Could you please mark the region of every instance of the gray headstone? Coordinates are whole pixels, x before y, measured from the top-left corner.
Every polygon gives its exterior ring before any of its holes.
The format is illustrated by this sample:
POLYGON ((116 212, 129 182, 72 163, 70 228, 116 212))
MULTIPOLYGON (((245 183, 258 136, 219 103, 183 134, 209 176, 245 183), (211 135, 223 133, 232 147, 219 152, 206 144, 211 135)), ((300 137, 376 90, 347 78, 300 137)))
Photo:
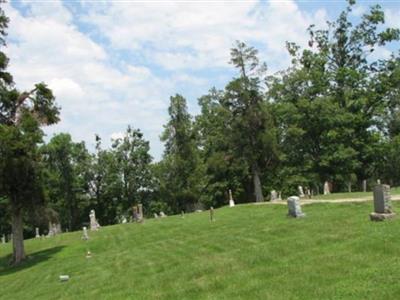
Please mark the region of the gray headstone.
POLYGON ((302 198, 306 195, 304 195, 303 187, 299 185, 298 188, 298 193, 300 198, 302 198))
POLYGON ((95 214, 95 210, 92 209, 90 212, 89 216, 90 220, 90 230, 94 231, 99 229, 100 227, 99 223, 97 222, 95 214))
POLYGON ((325 181, 324 186, 324 195, 326 195, 330 194, 330 189, 329 182, 327 181, 325 181))
POLYGON ((40 238, 39 228, 36 227, 35 230, 35 238, 40 238))
POLYGON ((84 240, 88 240, 89 238, 88 234, 87 227, 83 227, 83 234, 82 239, 84 240))
POLYGON ((363 188, 363 192, 366 192, 367 190, 367 180, 363 180, 363 185, 362 183, 363 188))
POLYGON ((229 205, 230 207, 234 207, 235 205, 235 203, 233 199, 231 190, 229 188, 229 205))
POLYGON ((381 180, 379 179, 377 179, 377 184, 380 185, 381 184, 381 180))
POLYGON ((375 213, 392 213, 390 187, 389 185, 384 185, 380 184, 375 186, 373 196, 374 194, 374 209, 375 213))
POLYGON ((288 215, 294 217, 304 217, 305 215, 301 210, 300 201, 299 197, 296 196, 292 196, 287 199, 288 209, 288 215))
POLYGON ((272 190, 270 194, 271 200, 272 202, 278 200, 278 193, 274 190, 272 190))
POLYGON ((154 213, 154 218, 157 218, 155 219, 159 218, 158 214, 156 213, 154 213))
POLYGON ((138 204, 138 211, 137 220, 138 222, 142 222, 143 220, 143 206, 142 204, 138 204))
POLYGON ((167 216, 162 210, 159 214, 161 218, 167 217, 167 216))
POLYGON ((5 244, 6 243, 6 239, 4 234, 3 233, 1 240, 2 244, 5 244))

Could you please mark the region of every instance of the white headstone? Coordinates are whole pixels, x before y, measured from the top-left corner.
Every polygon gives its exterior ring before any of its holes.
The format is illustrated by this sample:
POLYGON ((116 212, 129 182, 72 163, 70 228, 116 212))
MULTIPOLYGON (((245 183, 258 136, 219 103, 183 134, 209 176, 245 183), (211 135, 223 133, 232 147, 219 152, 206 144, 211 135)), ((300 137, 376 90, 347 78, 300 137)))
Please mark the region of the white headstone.
POLYGON ((363 192, 367 192, 367 180, 364 179, 362 183, 363 191, 363 192))
POLYGON ((90 230, 94 231, 99 229, 100 227, 99 223, 97 222, 95 214, 95 210, 91 210, 89 215, 90 219, 90 230))
POLYGON ((167 217, 167 216, 162 210, 159 214, 161 218, 167 217))
POLYGON ((49 228, 48 232, 47 237, 51 237, 55 235, 53 224, 50 222, 49 223, 48 229, 49 228))
POLYGON ((298 188, 298 193, 300 198, 302 198, 306 195, 304 195, 303 187, 299 185, 298 188))
POLYGON ((377 184, 380 185, 381 184, 381 180, 379 179, 377 179, 377 184))
POLYGON ((157 218, 155 219, 159 218, 158 214, 156 213, 154 213, 154 218, 157 218))
POLYGON ((305 215, 306 214, 302 213, 300 203, 300 198, 296 196, 292 196, 287 199, 288 209, 288 215, 294 217, 298 218, 299 217, 304 217, 305 215))
POLYGON ((122 224, 128 223, 127 222, 127 220, 125 216, 122 218, 122 224))
POLYGON ((235 203, 233 199, 231 190, 229 188, 229 207, 234 207, 235 205, 235 203))
POLYGON ((82 239, 84 240, 88 240, 89 238, 88 234, 87 227, 83 227, 83 234, 82 239))
POLYGON ((329 182, 327 181, 325 181, 324 186, 324 195, 326 195, 330 194, 330 189, 329 182))
POLYGON ((35 238, 40 238, 39 230, 40 229, 36 227, 35 230, 35 238))
POLYGON ((4 234, 3 233, 1 240, 2 244, 5 244, 6 243, 6 239, 4 234))
POLYGON ((274 190, 272 190, 270 194, 271 194, 271 202, 278 200, 278 193, 274 190))

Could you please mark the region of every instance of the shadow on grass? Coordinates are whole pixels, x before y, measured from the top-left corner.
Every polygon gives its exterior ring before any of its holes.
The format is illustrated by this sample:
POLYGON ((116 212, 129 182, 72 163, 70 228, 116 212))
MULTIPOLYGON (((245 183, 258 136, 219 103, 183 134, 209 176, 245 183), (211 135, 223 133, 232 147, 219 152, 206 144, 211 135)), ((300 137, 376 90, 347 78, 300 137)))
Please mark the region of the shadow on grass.
POLYGON ((10 265, 11 255, 8 255, 0 258, 0 277, 14 273, 23 270, 27 269, 35 265, 45 261, 51 258, 55 254, 60 251, 65 247, 63 246, 60 246, 40 251, 27 255, 27 258, 20 264, 16 266, 10 265))

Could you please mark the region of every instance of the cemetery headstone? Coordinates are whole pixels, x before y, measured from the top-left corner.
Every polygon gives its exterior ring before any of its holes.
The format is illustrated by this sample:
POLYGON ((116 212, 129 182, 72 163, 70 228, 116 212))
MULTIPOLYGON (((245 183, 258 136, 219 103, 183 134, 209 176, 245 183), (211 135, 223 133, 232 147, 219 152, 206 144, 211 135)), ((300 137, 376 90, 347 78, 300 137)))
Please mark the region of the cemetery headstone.
POLYGON ((60 274, 59 279, 61 282, 65 282, 69 280, 69 276, 67 275, 61 275, 60 274))
POLYGON ((181 213, 181 217, 184 218, 185 217, 185 213, 182 209, 181 213))
POLYGON ((99 223, 97 222, 95 214, 95 210, 92 209, 90 212, 89 216, 90 220, 90 230, 95 231, 97 231, 100 227, 99 223))
POLYGON ((370 214, 370 219, 373 221, 382 221, 386 219, 392 218, 396 215, 395 214, 392 210, 391 202, 390 187, 389 185, 385 185, 379 184, 374 187, 373 195, 374 199, 374 210, 375 211, 370 214))
POLYGON ((154 213, 154 218, 158 219, 159 217, 157 213, 154 213))
POLYGON ((40 238, 39 228, 36 227, 35 230, 35 238, 40 238))
POLYGON ((162 210, 159 214, 161 218, 167 217, 167 216, 162 210))
POLYGON ((53 224, 50 222, 49 221, 48 229, 49 227, 47 237, 51 237, 55 235, 53 224))
POLYGON ((132 208, 133 212, 133 218, 136 223, 138 220, 138 208, 137 206, 133 206, 132 208))
POLYGON ((1 240, 2 244, 5 244, 6 243, 6 239, 4 234, 3 233, 1 240))
POLYGON ((377 184, 380 185, 381 184, 381 180, 379 179, 377 179, 377 184))
POLYGON ((210 221, 214 221, 214 208, 212 207, 210 207, 210 221))
POLYGON ((274 190, 272 190, 270 194, 271 196, 271 202, 279 200, 278 199, 278 193, 274 190))
POLYGON ((84 240, 88 240, 89 238, 88 234, 87 227, 83 227, 83 234, 82 239, 84 240))
POLYGON ((230 207, 234 207, 235 205, 235 203, 233 199, 231 190, 229 188, 229 205, 230 207))
POLYGON ((324 195, 326 195, 330 194, 330 186, 328 181, 325 181, 324 186, 324 195))
POLYGON ((300 198, 303 198, 305 195, 303 189, 303 187, 299 185, 298 188, 298 193, 300 198))
POLYGON ((143 214, 143 206, 142 204, 138 204, 138 217, 137 215, 138 219, 137 222, 142 222, 144 221, 143 214))
POLYGON ((362 183, 363 191, 364 192, 368 191, 367 190, 367 181, 365 180, 364 179, 362 183))
POLYGON ((311 199, 311 192, 309 188, 307 186, 305 189, 305 196, 309 199, 311 199))
POLYGON ((302 212, 300 204, 300 198, 296 196, 292 196, 287 199, 288 209, 288 215, 296 218, 303 217, 306 215, 302 212))

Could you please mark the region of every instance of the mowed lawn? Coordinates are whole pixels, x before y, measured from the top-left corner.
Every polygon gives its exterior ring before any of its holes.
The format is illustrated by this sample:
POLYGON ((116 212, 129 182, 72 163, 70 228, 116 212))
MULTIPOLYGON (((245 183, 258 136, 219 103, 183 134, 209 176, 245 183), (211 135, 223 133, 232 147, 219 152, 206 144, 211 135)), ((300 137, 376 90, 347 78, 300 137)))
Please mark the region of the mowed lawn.
MULTIPOLYGON (((313 204, 302 207, 307 218, 295 219, 286 216, 287 208, 282 205, 243 205, 215 210, 215 222, 210 222, 208 212, 188 214, 183 218, 176 216, 155 220, 146 220, 144 224, 126 224, 104 227, 98 232, 89 232, 91 239, 86 242, 81 240, 82 232, 65 233, 54 238, 26 241, 26 249, 31 258, 19 268, 7 268, 7 261, 11 250, 10 245, 0 245, 0 299, 265 299, 400 299, 400 218, 378 223, 369 221, 369 214, 372 210, 372 202, 360 203, 339 203, 313 204), (58 277, 63 274, 71 276, 69 282, 60 282, 58 277), (85 258, 87 249, 92 252, 92 258, 85 258)), ((394 209, 400 212, 400 203, 394 203, 394 209)))

